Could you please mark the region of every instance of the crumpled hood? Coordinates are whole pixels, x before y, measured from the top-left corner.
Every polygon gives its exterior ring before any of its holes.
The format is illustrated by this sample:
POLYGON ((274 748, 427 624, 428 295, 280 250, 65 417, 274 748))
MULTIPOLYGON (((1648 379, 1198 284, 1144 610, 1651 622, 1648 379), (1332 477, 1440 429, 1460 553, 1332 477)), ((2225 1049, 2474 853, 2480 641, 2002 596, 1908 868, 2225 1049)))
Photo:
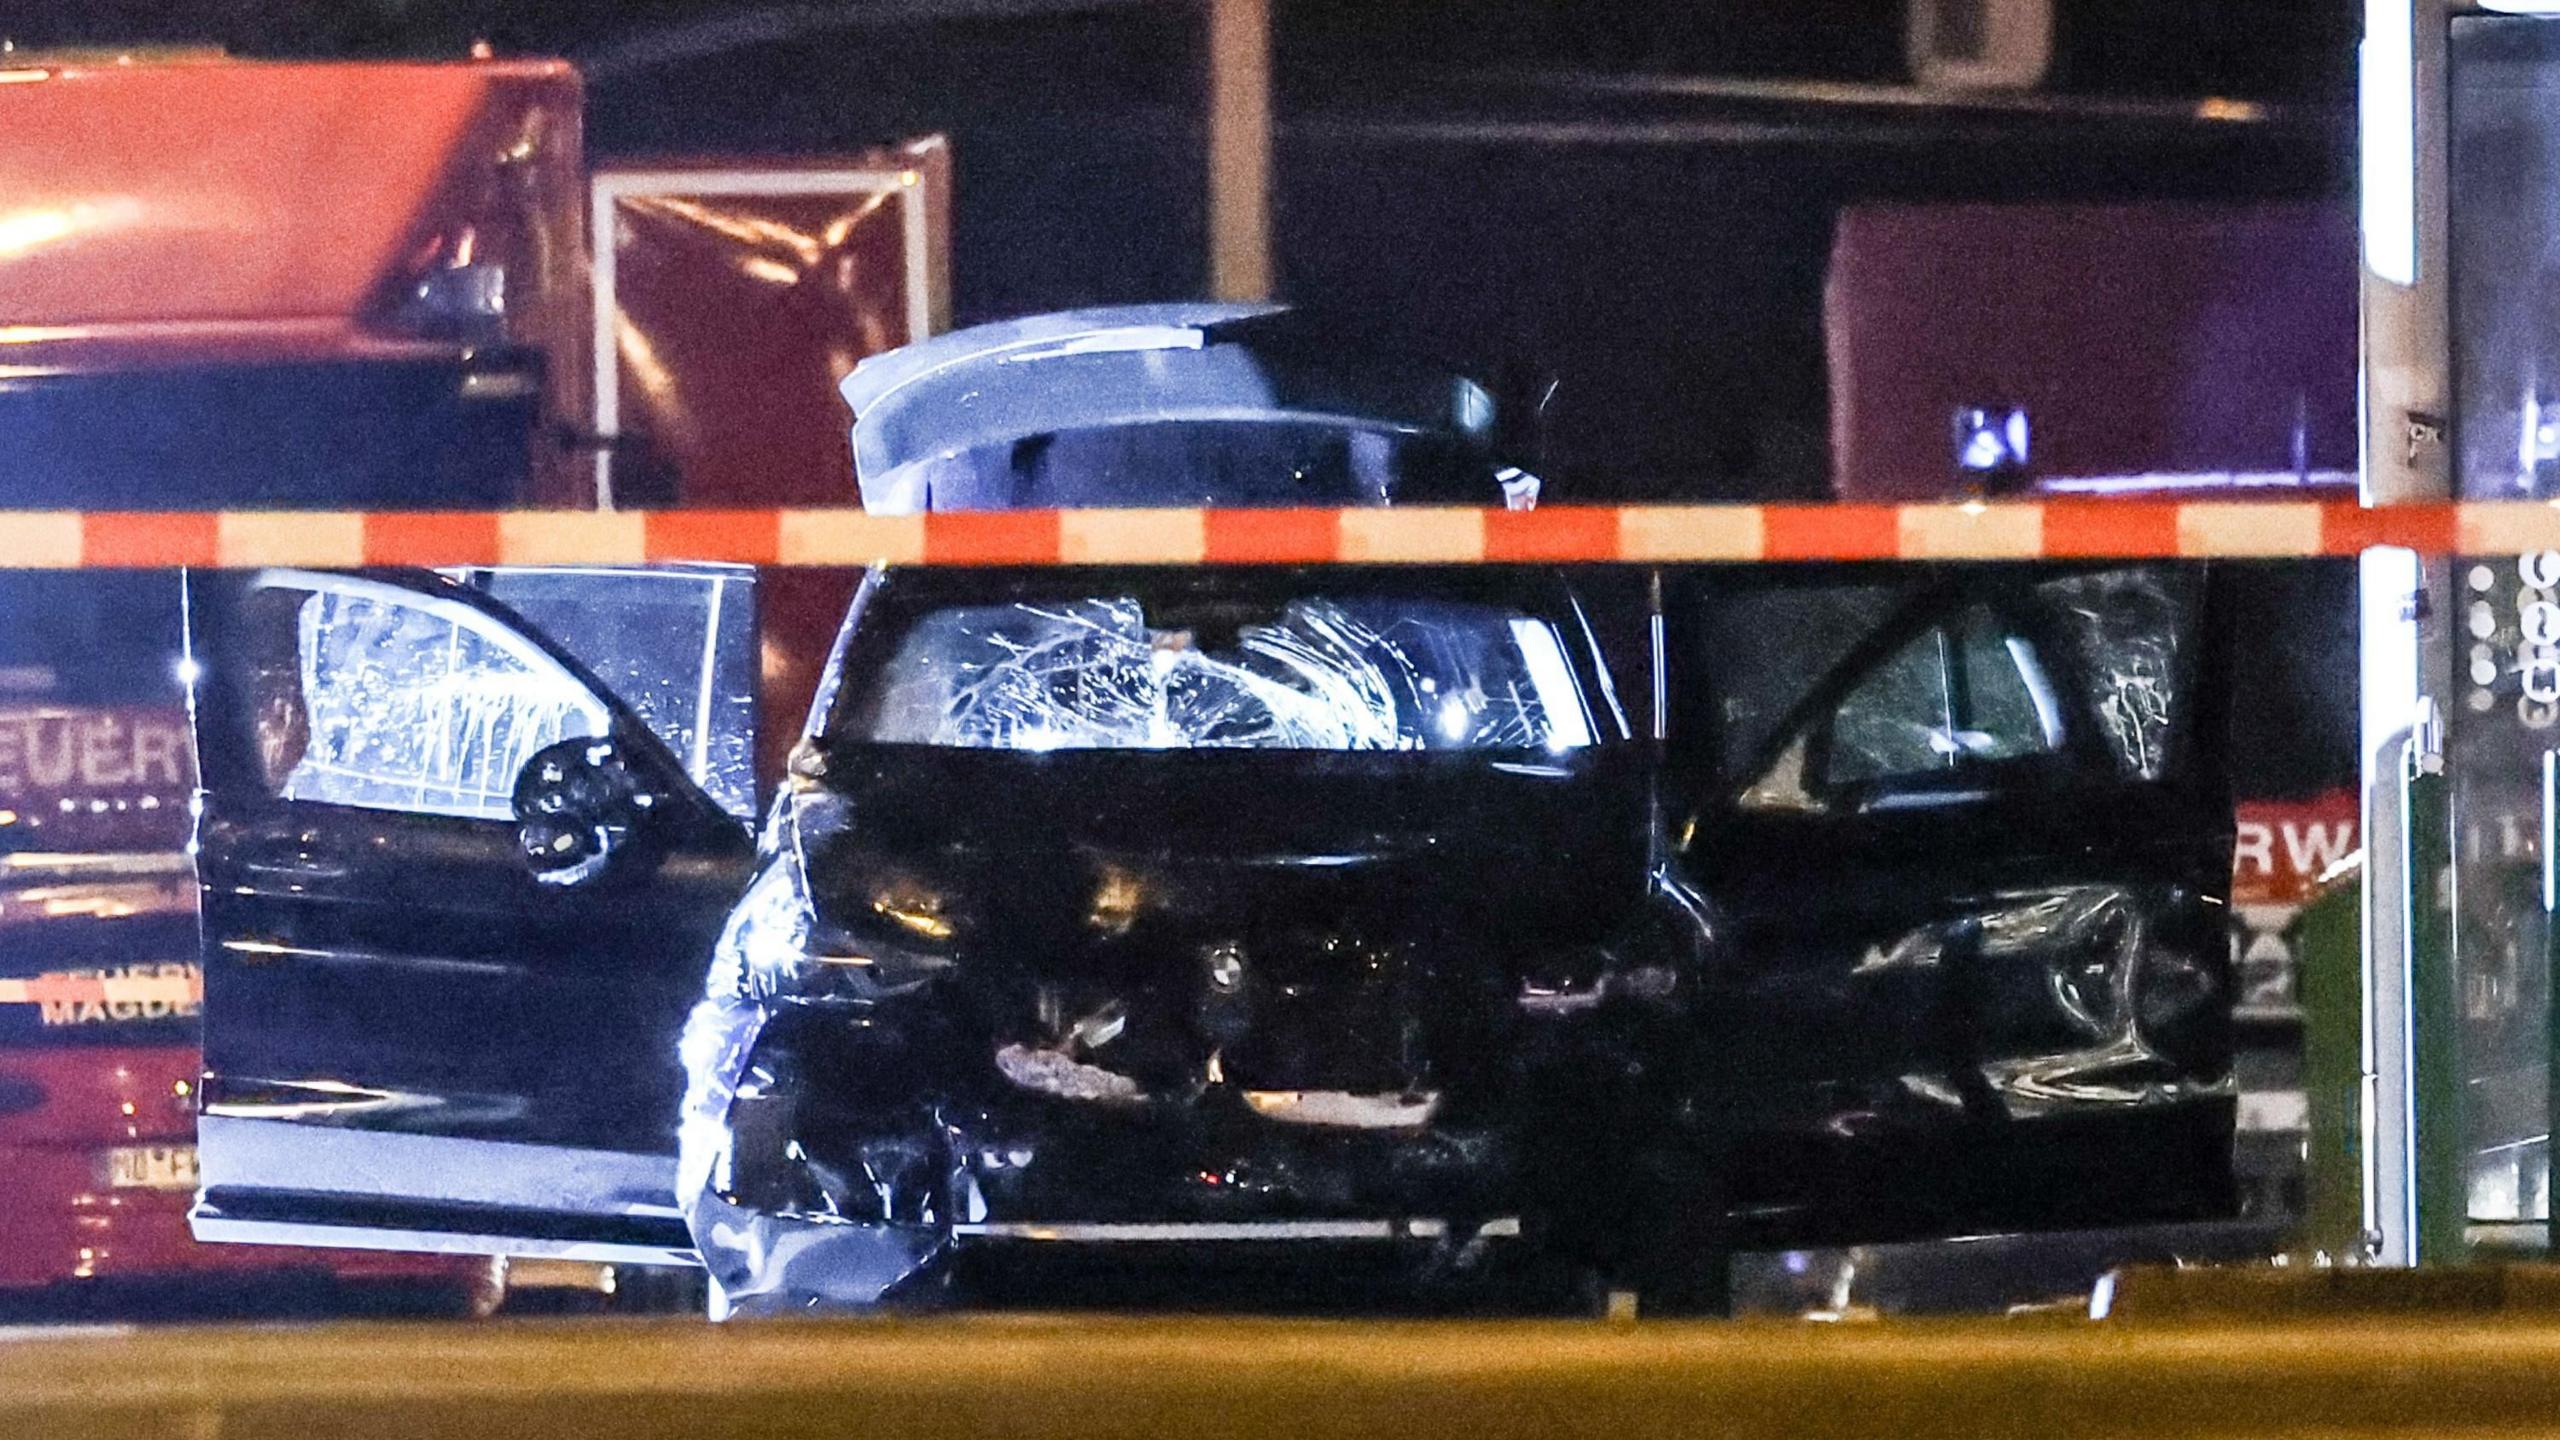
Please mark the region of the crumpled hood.
POLYGON ((1031 967, 1090 964, 1233 941, 1315 953, 1343 940, 1494 961, 1607 938, 1643 900, 1648 858, 1646 793, 1632 751, 1593 750, 1570 765, 1497 762, 1487 757, 1128 751, 1050 754, 899 747, 894 760, 842 753, 799 812, 801 844, 820 921, 850 932, 971 958, 992 953, 1031 967))

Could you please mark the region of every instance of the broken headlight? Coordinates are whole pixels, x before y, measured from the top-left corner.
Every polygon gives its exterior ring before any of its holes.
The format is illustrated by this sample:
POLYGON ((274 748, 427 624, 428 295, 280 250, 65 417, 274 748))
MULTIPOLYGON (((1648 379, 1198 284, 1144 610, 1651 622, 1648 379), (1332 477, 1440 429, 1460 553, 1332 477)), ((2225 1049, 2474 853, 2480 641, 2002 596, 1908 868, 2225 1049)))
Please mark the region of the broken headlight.
POLYGON ((859 937, 822 921, 812 903, 800 863, 787 853, 770 862, 732 912, 714 952, 713 991, 752 1000, 800 1004, 863 1006, 915 991, 951 966, 951 958, 876 937, 859 937))

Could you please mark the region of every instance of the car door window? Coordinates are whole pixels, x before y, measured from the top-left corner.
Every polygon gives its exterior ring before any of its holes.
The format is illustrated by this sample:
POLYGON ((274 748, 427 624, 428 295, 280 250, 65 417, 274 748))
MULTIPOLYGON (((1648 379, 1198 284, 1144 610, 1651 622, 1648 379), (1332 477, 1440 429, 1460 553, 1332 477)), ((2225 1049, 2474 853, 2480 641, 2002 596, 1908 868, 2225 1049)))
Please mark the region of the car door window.
POLYGON ((2074 574, 2036 585, 2034 600, 2084 690, 2086 702, 2120 774, 2131 779, 2158 780, 2168 766, 2172 720, 2183 701, 2184 652, 2201 601, 2200 578, 2194 570, 2154 566, 2074 574))
POLYGON ((1945 651, 1945 632, 1933 628, 1914 638, 1875 669, 1843 700, 1831 720, 1831 744, 1826 779, 1834 785, 1860 784, 1947 768, 1953 763, 1952 675, 1945 651))
POLYGON ((1766 754, 1790 714, 1841 662, 1910 599, 1907 589, 1879 584, 1803 584, 1774 586, 1716 598, 1701 609, 1699 641, 1690 663, 1714 678, 1714 713, 1695 717, 1708 723, 1720 775, 1731 785, 1750 781, 1767 770, 1766 754))
POLYGON ((749 818, 755 813, 754 735, 758 660, 753 574, 742 567, 686 566, 658 569, 467 568, 446 572, 496 599, 573 657, 612 691, 667 748, 709 797, 734 817, 749 818))
POLYGON ((535 752, 558 741, 607 735, 611 716, 605 704, 540 648, 466 604, 353 577, 282 575, 261 586, 263 603, 295 606, 292 663, 261 667, 256 697, 259 747, 270 785, 283 799, 488 819, 509 819, 516 776, 535 752))
POLYGON ((1960 632, 1961 673, 1967 723, 1958 733, 1956 749, 1963 758, 1986 761, 2014 759, 2059 750, 2063 739, 2060 707, 2031 641, 1996 624, 1988 611, 1975 611, 1960 632))
POLYGON ((2060 753, 2065 741, 2062 708, 2034 646, 1987 606, 1976 605, 1918 632, 1867 670, 1832 707, 1813 716, 1742 795, 1743 803, 1766 808, 1817 808, 1833 793, 1929 784, 1971 767, 2060 753))

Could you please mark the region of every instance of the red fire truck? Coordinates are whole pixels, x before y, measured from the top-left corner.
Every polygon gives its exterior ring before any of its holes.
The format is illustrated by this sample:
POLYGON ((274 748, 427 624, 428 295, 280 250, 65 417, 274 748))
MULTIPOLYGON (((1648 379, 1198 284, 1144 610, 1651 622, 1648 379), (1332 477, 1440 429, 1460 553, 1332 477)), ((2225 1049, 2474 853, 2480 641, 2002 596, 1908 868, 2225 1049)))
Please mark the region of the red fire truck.
MULTIPOLYGON (((0 432, 0 507, 85 510, 398 509, 850 501, 854 493, 834 385, 857 359, 941 325, 947 162, 938 141, 824 162, 585 167, 578 74, 561 61, 364 64, 259 64, 210 55, 29 56, 0 61, 0 432)), ((177 580, 171 572, 0 573, 0 613, 44 621, 0 627, 0 1244, 0 1291, 87 1291, 199 1272, 289 1274, 421 1287, 477 1308, 494 1302, 499 1272, 478 1259, 198 1244, 189 1238, 199 994, 187 806, 194 786, 180 697, 177 580)), ((821 577, 765 586, 768 703, 797 713, 843 606, 839 588, 821 577)))

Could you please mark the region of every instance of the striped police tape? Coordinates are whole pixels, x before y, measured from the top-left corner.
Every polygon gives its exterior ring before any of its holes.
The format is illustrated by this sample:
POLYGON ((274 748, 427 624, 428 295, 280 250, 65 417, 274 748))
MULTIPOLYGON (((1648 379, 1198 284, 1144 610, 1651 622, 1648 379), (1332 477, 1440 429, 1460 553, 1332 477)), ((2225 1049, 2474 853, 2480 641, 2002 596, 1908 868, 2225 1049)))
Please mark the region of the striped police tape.
POLYGON ((1666 562, 2345 556, 2382 544, 2433 553, 2507 554, 2560 548, 2560 506, 2529 501, 2363 508, 2350 503, 2102 500, 1908 505, 1556 505, 1523 512, 1447 507, 1324 510, 1112 509, 879 516, 854 509, 436 512, 0 512, 0 568, 85 568, 640 563, 681 559, 830 567, 878 562, 980 565, 1571 562, 1666 562))

